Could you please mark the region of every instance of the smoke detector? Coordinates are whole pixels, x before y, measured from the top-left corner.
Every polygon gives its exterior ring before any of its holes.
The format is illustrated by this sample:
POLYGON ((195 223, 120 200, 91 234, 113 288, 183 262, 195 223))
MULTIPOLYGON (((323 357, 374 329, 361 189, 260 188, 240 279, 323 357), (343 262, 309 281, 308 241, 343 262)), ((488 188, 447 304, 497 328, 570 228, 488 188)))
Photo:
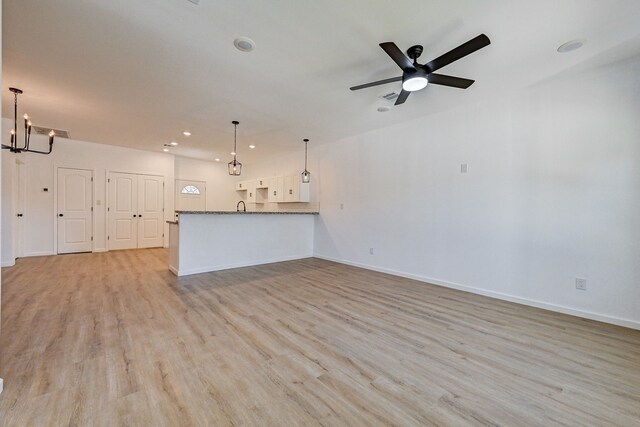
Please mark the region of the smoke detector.
POLYGON ((561 53, 565 53, 570 52, 576 50, 580 48, 586 43, 586 39, 575 39, 577 40, 572 40, 565 43, 561 45, 557 48, 557 52, 561 53))
POLYGON ((249 52, 254 50, 255 48, 255 42, 249 38, 247 37, 238 37, 233 42, 235 47, 239 50, 243 52, 249 52))

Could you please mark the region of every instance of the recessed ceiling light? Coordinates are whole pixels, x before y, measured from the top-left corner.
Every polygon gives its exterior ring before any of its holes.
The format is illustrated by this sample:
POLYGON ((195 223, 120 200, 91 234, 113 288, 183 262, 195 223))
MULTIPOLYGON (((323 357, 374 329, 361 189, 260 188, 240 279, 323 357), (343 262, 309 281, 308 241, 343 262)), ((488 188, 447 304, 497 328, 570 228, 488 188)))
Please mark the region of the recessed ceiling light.
POLYGON ((191 136, 191 132, 187 131, 183 131, 183 135, 186 136, 191 136))
POLYGON ((234 152, 229 153, 233 156, 238 155, 236 154, 238 153, 234 152))
POLYGON ((169 145, 171 146, 175 146, 174 147, 179 145, 179 143, 175 141, 171 141, 169 145))
POLYGON ((169 152, 170 151, 169 148, 163 148, 164 153, 165 152, 169 152))
POLYGON ((250 150, 251 149, 254 149, 256 146, 252 144, 253 145, 249 145, 250 150))
POLYGON ((586 43, 586 39, 576 39, 567 42, 563 44, 558 47, 557 52, 561 53, 565 53, 570 52, 576 50, 580 48, 586 43))
POLYGON ((377 108, 377 111, 380 112, 386 112, 390 111, 390 107, 388 106, 381 106, 377 108))
POLYGON ((238 37, 233 42, 235 47, 239 50, 243 52, 249 52, 255 49, 255 42, 249 38, 247 37, 238 37))
POLYGON ((215 161, 218 162, 220 161, 220 158, 215 158, 215 161))

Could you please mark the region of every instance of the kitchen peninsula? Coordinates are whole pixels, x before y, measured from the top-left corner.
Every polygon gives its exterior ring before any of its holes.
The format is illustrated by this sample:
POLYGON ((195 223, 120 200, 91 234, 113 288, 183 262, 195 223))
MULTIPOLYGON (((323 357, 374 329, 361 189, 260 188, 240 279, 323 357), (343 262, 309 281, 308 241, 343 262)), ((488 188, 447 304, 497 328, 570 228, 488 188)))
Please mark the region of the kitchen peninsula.
POLYGON ((302 211, 281 211, 269 212, 259 211, 247 212, 225 211, 178 211, 179 217, 177 221, 169 221, 169 268, 174 274, 181 276, 233 268, 311 257, 313 252, 313 234, 316 212, 302 211))

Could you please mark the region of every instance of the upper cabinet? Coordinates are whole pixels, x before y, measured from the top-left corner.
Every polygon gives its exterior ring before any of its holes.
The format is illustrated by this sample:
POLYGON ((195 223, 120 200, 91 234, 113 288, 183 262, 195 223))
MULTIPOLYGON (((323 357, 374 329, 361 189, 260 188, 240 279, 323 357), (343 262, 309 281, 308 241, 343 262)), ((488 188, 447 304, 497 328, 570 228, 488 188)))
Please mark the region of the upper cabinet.
POLYGON ((270 181, 266 178, 261 178, 256 180, 256 188, 259 189, 264 189, 268 188, 268 181, 270 181))
POLYGON ((236 190, 240 192, 242 199, 249 203, 279 203, 310 202, 310 192, 309 183, 302 183, 300 175, 277 176, 252 180, 238 181, 235 186, 236 190))
POLYGON ((273 177, 268 179, 268 201, 272 203, 275 202, 284 202, 284 177, 280 176, 278 177, 273 177))
POLYGON ((243 191, 248 189, 250 181, 237 181, 235 185, 235 189, 238 191, 243 191))
POLYGON ((283 180, 284 184, 284 189, 283 202, 309 202, 310 198, 309 183, 302 183, 300 175, 293 175, 285 176, 283 180))

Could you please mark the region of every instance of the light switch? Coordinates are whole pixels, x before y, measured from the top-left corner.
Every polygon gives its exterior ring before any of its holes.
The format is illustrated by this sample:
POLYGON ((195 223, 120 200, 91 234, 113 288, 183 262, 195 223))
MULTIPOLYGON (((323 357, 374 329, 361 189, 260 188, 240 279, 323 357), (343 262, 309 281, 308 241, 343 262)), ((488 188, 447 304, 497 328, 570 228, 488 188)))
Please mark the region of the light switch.
POLYGON ((468 169, 468 165, 466 163, 462 163, 464 164, 461 164, 460 171, 462 173, 467 173, 468 169))

